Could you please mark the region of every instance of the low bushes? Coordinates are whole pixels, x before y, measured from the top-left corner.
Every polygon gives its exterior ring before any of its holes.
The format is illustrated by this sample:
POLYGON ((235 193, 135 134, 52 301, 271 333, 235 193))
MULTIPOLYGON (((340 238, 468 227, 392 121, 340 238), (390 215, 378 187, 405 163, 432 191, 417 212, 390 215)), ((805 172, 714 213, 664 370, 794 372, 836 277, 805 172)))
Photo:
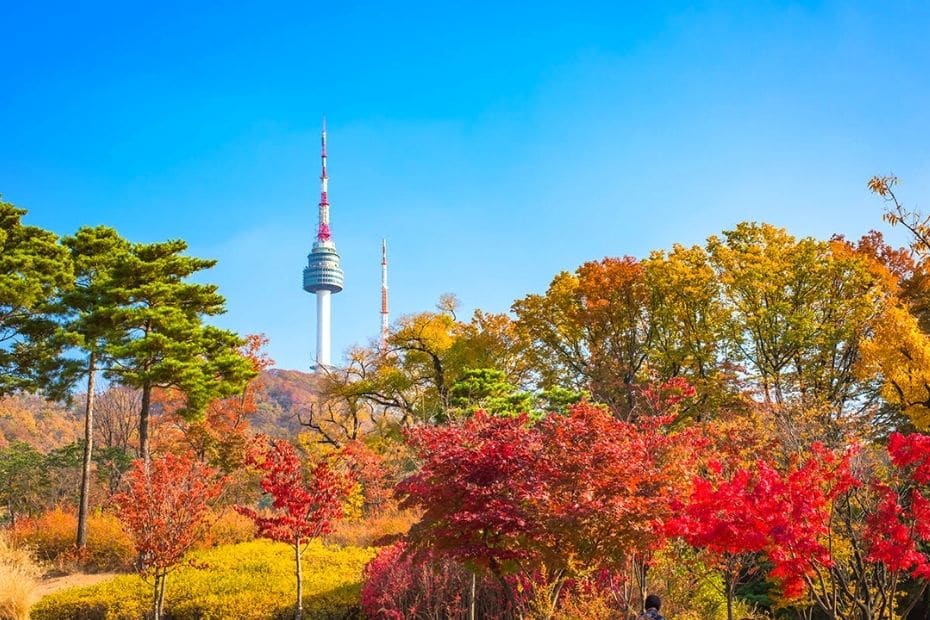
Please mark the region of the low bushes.
POLYGON ((408 531, 411 525, 417 521, 419 517, 417 512, 412 510, 395 510, 386 511, 360 519, 348 519, 340 521, 334 524, 332 532, 326 536, 325 541, 343 546, 357 546, 361 547, 382 546, 393 543, 402 538, 408 531))
POLYGON ((12 547, 6 537, 0 532, 0 620, 25 620, 29 618, 29 608, 32 602, 40 573, 39 567, 35 564, 27 550, 12 547))
POLYGON ((79 566, 84 569, 100 571, 128 569, 135 559, 135 552, 131 539, 124 531, 117 517, 109 513, 93 512, 88 517, 87 548, 78 555, 75 545, 77 518, 74 512, 57 507, 38 516, 19 520, 11 533, 15 543, 33 548, 38 559, 64 569, 74 566, 79 566))
POLYGON ((202 540, 198 541, 195 547, 201 549, 226 545, 231 545, 250 541, 255 538, 254 534, 255 526, 251 519, 231 509, 226 509, 207 518, 210 524, 202 540))
MULTIPOLYGON (((471 596, 472 574, 462 563, 425 554, 416 556, 405 552, 405 543, 401 542, 381 549, 365 569, 361 595, 361 605, 366 618, 374 620, 463 620, 468 617, 468 608, 471 596)), ((507 577, 514 604, 523 618, 549 618, 553 620, 613 620, 627 616, 625 601, 634 595, 635 584, 624 583, 622 575, 602 569, 581 580, 568 580, 562 588, 556 608, 552 607, 548 587, 538 588, 551 580, 540 574, 507 577)), ((707 570, 693 554, 673 552, 669 555, 658 554, 650 571, 650 590, 662 595, 671 617, 693 620, 726 620, 726 609, 719 574, 707 570)), ((475 580, 476 617, 490 620, 511 617, 505 594, 499 582, 488 574, 479 574, 475 580)), ((749 609, 740 604, 739 617, 750 617, 749 609)))
MULTIPOLYGON (((244 619, 289 618, 293 616, 294 570, 290 546, 262 540, 193 552, 189 562, 167 576, 165 614, 175 620, 238 618, 244 619)), ((357 608, 363 567, 373 554, 373 550, 358 548, 331 548, 313 542, 304 555, 304 608, 306 617, 323 620, 347 618, 357 608)), ((125 575, 92 587, 65 590, 43 598, 32 610, 33 620, 135 620, 145 615, 150 606, 150 587, 135 575, 125 575)))
MULTIPOLYGON (((413 558, 404 554, 405 543, 399 543, 382 549, 365 568, 365 577, 361 592, 361 603, 365 617, 374 620, 430 620, 467 618, 472 580, 471 574, 461 564, 448 560, 424 558, 413 558)), ((476 615, 480 618, 491 620, 505 617, 507 606, 503 590, 499 583, 489 578, 477 578, 476 583, 476 615)))

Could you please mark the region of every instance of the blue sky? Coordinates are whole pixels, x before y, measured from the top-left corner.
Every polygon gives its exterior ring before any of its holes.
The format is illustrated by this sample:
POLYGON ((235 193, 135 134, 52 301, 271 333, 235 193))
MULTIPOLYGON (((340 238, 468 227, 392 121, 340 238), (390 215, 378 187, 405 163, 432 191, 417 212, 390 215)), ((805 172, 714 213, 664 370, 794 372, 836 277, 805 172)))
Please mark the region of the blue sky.
POLYGON ((66 234, 85 224, 110 224, 135 241, 186 238, 193 253, 221 260, 207 278, 220 284, 230 310, 219 322, 244 333, 263 332, 271 338, 271 353, 281 367, 307 368, 313 351, 314 298, 301 290, 301 272, 312 241, 318 197, 320 117, 328 115, 333 232, 346 274, 346 290, 333 298, 335 352, 375 336, 378 328, 380 238, 390 242, 392 315, 430 309, 442 292, 456 292, 466 309, 507 310, 514 299, 545 288, 555 273, 607 255, 640 255, 676 242, 694 243, 746 219, 769 221, 803 235, 858 234, 883 226, 879 203, 864 190, 869 175, 892 171, 905 181, 900 193, 910 204, 930 209, 930 4, 923 2, 536 3, 482 2, 347 3, 171 3, 6 3, 2 12, 4 51, 0 66, 0 189, 5 199, 29 210, 27 221, 66 234))

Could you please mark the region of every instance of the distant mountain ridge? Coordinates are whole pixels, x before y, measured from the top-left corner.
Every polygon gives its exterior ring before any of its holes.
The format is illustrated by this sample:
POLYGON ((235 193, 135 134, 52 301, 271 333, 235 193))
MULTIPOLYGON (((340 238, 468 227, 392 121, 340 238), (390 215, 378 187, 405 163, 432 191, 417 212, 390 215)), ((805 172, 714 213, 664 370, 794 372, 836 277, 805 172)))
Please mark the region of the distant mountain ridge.
POLYGON ((255 397, 258 411, 250 418, 253 431, 275 436, 296 434, 302 430, 297 414, 305 413, 318 392, 317 387, 318 378, 313 373, 295 370, 273 368, 262 372, 257 380, 260 387, 256 392, 255 397))
MULTIPOLYGON (((83 437, 83 397, 78 395, 70 405, 48 401, 38 395, 18 394, 0 399, 0 449, 16 441, 27 442, 43 452, 48 452, 72 443, 83 437)), ((252 431, 278 437, 283 436, 292 436, 305 429, 299 424, 298 415, 307 412, 317 393, 317 377, 309 372, 276 368, 263 371, 256 380, 258 387, 255 393, 256 411, 249 419, 252 431)), ((132 422, 133 414, 126 411, 133 429, 137 421, 132 422)), ((101 432, 100 425, 102 421, 98 414, 97 431, 101 432)), ((133 410, 137 417, 137 403, 133 403, 133 410)))

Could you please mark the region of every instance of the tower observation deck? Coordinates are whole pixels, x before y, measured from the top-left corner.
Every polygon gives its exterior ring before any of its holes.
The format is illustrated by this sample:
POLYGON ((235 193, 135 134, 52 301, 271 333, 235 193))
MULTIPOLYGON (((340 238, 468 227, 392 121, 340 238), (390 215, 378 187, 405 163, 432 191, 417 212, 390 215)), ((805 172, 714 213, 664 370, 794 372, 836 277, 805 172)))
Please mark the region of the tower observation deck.
POLYGON ((328 185, 326 139, 326 127, 324 118, 322 133, 321 159, 322 163, 321 184, 321 196, 319 206, 319 219, 316 237, 308 257, 308 263, 303 272, 303 290, 316 295, 317 307, 317 343, 314 367, 319 368, 329 366, 331 362, 331 295, 343 291, 344 275, 340 265, 340 258, 331 235, 329 217, 328 185))

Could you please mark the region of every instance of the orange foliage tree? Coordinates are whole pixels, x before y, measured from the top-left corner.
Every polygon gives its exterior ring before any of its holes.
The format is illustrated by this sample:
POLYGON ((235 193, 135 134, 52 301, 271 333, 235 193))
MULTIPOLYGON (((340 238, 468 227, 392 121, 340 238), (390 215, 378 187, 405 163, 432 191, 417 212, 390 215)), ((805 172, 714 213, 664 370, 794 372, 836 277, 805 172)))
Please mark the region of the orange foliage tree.
MULTIPOLYGON (((250 428, 249 418, 257 411, 256 399, 263 387, 259 376, 249 381, 241 394, 214 400, 208 405, 202 418, 188 419, 182 414, 186 401, 185 396, 176 390, 154 390, 153 401, 160 413, 156 426, 156 449, 161 450, 189 450, 202 461, 207 462, 228 474, 243 465, 250 428)), ((245 343, 240 350, 241 356, 250 362, 255 373, 259 373, 271 366, 274 362, 263 352, 269 342, 265 336, 252 334, 245 337, 245 343)))
POLYGON ((148 468, 142 460, 136 460, 125 478, 127 489, 113 497, 119 517, 131 535, 139 555, 137 567, 141 575, 153 577, 152 613, 155 620, 162 618, 166 576, 179 562, 203 532, 209 511, 209 503, 220 495, 225 482, 214 469, 190 456, 168 454, 151 461, 148 468))

